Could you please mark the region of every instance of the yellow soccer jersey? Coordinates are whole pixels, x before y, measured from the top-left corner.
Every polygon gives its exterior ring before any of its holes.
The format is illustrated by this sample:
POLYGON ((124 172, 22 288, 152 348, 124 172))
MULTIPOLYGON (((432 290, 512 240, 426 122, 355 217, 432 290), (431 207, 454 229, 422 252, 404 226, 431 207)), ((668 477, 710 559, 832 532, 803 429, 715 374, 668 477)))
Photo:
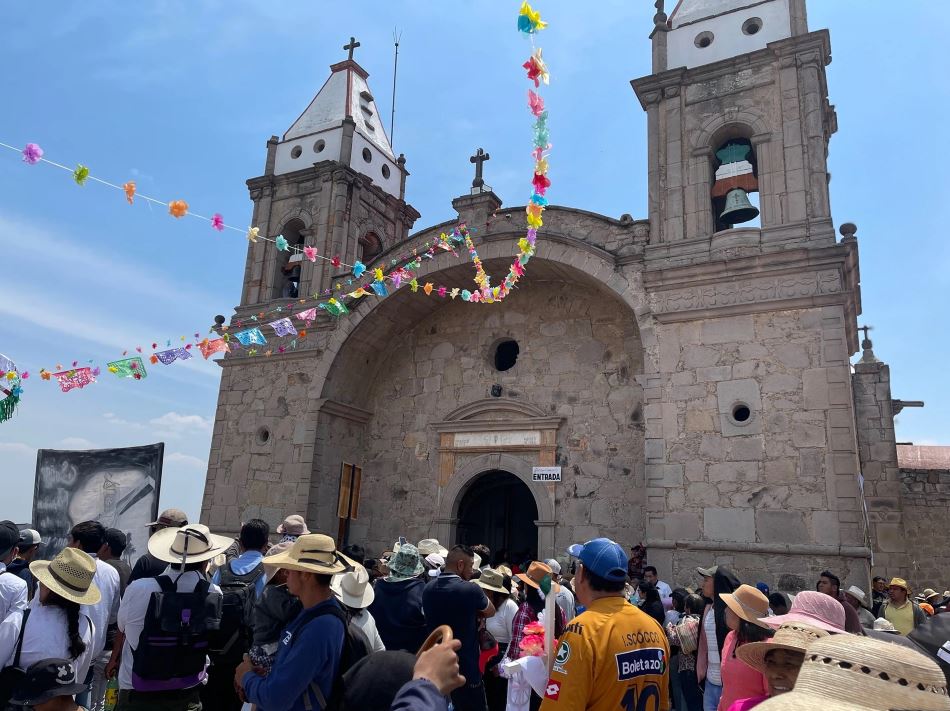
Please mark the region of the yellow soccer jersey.
POLYGON ((667 711, 669 707, 669 645, 665 634, 657 622, 620 596, 597 599, 568 625, 557 646, 553 666, 540 711, 667 711))

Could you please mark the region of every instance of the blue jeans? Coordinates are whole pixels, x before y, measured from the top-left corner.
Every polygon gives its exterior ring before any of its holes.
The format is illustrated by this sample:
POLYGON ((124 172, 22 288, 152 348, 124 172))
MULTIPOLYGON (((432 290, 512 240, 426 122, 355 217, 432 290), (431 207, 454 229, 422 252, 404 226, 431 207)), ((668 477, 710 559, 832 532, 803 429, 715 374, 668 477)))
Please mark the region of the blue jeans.
POLYGON ((718 706, 721 698, 723 689, 722 685, 715 685, 706 679, 703 697, 703 711, 717 711, 718 706))

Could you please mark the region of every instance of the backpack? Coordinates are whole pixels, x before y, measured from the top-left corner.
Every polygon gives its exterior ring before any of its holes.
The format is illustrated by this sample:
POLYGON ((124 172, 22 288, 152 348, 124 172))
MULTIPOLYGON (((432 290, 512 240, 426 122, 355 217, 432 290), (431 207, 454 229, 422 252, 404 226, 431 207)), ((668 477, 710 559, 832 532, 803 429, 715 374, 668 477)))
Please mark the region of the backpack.
MULTIPOLYGON (((359 661, 371 653, 372 647, 364 632, 352 621, 344 610, 337 605, 327 605, 315 610, 311 609, 304 613, 304 619, 297 629, 301 629, 315 619, 324 615, 331 615, 339 619, 344 626, 345 633, 339 666, 332 686, 330 698, 326 698, 317 684, 312 680, 308 688, 315 696, 322 711, 339 711, 343 709, 344 693, 343 675, 359 661)), ((294 644, 298 635, 293 635, 290 641, 290 646, 294 644)))
POLYGON ((219 627, 222 609, 222 595, 210 592, 210 583, 204 579, 199 580, 193 592, 180 592, 169 576, 162 575, 155 578, 161 589, 151 595, 137 648, 133 651, 132 682, 133 690, 147 692, 187 689, 199 685, 204 677, 209 633, 219 627))
POLYGON ((255 602, 257 581, 265 575, 264 567, 260 563, 248 573, 242 575, 234 574, 228 562, 220 570, 220 578, 218 584, 222 591, 222 611, 220 625, 209 637, 209 650, 212 655, 221 659, 239 662, 250 646, 251 636, 250 629, 251 611, 255 602))
POLYGON ((12 664, 4 669, 0 670, 0 708, 5 708, 25 676, 25 672, 19 668, 24 635, 27 621, 31 610, 28 608, 23 611, 22 616, 20 631, 17 639, 14 658, 12 664))

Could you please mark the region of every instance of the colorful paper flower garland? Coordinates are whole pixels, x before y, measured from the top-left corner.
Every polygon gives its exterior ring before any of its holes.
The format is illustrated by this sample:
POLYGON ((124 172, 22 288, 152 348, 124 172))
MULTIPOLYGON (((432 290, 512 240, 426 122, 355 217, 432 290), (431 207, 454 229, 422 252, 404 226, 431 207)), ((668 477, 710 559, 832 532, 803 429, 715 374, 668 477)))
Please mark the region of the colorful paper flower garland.
POLYGON ((4 422, 12 417, 16 408, 20 401, 22 394, 21 379, 28 377, 28 373, 20 373, 12 360, 0 353, 0 422, 4 422))

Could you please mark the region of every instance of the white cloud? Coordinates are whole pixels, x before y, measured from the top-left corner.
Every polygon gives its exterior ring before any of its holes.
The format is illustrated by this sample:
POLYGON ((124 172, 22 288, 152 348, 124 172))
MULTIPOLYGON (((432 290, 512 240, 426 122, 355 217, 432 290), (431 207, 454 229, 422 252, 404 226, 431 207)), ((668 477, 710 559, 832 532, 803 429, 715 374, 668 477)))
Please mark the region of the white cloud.
POLYGON ((164 455, 165 464, 179 464, 183 466, 201 470, 207 469, 207 460, 197 457, 179 452, 174 452, 164 455))
POLYGON ((0 442, 0 452, 3 452, 15 455, 35 455, 37 448, 20 442, 0 442))
POLYGON ((94 443, 87 439, 80 437, 66 437, 58 442, 58 446, 69 449, 76 449, 80 450, 87 449, 94 449, 99 448, 94 443))
POLYGON ((150 425, 178 434, 189 431, 194 430, 202 431, 206 432, 211 430, 213 422, 210 418, 206 418, 196 414, 182 414, 175 412, 169 412, 161 416, 148 421, 150 425))

